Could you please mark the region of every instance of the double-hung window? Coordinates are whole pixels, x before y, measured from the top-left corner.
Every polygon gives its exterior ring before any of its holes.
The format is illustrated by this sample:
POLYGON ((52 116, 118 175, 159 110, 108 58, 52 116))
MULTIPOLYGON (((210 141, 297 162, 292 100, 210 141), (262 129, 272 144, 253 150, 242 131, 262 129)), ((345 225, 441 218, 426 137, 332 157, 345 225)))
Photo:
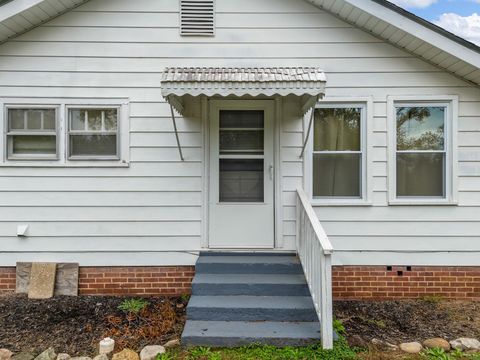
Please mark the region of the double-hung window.
POLYGON ((6 107, 7 129, 6 137, 7 141, 7 159, 12 160, 49 160, 57 158, 57 108, 26 108, 6 107))
POLYGON ((394 101, 390 103, 391 108, 390 147, 391 154, 390 161, 390 203, 425 203, 450 202, 454 201, 454 186, 455 160, 453 119, 453 101, 394 101))
POLYGON ((69 121, 68 134, 69 148, 68 146, 69 159, 119 159, 118 134, 119 125, 118 122, 118 116, 119 110, 116 108, 70 108, 68 112, 69 121))
POLYGON ((446 176, 447 154, 446 130, 448 110, 448 106, 440 104, 430 105, 410 104, 395 104, 396 122, 396 197, 423 197, 446 198, 446 176))
POLYGON ((364 198, 365 186, 364 187, 365 159, 363 139, 365 116, 365 106, 358 104, 326 104, 315 108, 313 130, 313 145, 312 166, 313 170, 312 191, 314 199, 343 199, 348 200, 364 198))

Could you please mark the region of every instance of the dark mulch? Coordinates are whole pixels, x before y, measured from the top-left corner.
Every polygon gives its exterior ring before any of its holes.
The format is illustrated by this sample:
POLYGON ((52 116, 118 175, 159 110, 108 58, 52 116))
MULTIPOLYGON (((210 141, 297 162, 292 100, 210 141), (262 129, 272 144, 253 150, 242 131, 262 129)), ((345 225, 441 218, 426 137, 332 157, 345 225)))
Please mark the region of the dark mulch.
POLYGON ((345 325, 347 339, 358 341, 359 337, 369 342, 374 338, 386 341, 395 344, 412 341, 422 341, 428 338, 441 337, 450 340, 460 337, 480 337, 480 302, 469 302, 430 300, 404 300, 400 301, 335 301, 334 306, 334 316, 345 325))
POLYGON ((49 347, 53 346, 58 353, 65 352, 71 355, 95 355, 99 340, 106 336, 113 336, 117 341, 118 349, 127 346, 135 350, 139 350, 147 344, 162 344, 169 340, 179 337, 184 326, 186 298, 151 297, 147 299, 150 303, 146 309, 138 315, 128 314, 118 309, 119 304, 125 299, 120 297, 108 297, 92 296, 70 297, 63 296, 45 300, 29 300, 25 295, 9 295, 0 297, 0 348, 7 348, 15 353, 25 351, 37 354, 49 347))

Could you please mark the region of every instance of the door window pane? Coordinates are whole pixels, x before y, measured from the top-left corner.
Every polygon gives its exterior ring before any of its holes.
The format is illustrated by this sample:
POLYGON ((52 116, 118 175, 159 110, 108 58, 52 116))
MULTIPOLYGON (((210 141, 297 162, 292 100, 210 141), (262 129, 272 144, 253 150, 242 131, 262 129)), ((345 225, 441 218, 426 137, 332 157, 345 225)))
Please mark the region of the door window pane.
POLYGON ((117 152, 117 144, 116 135, 70 135, 70 156, 116 156, 117 152))
POLYGON ((243 130, 242 131, 230 130, 220 130, 220 153, 251 153, 262 154, 264 145, 264 131, 262 130, 247 131, 243 130))
POLYGON ((444 150, 445 111, 446 113, 446 107, 396 107, 397 119, 397 150, 444 150))
POLYGON ((315 110, 314 125, 314 151, 360 151, 361 125, 361 108, 319 108, 315 110))
POLYGON ((264 202, 264 163, 263 159, 219 159, 219 198, 220 202, 264 202))
POLYGON ((313 159, 313 193, 314 197, 361 197, 361 154, 314 154, 313 159))
POLYGON ((445 154, 441 153, 399 153, 397 156, 397 197, 411 196, 422 197, 445 197, 444 173, 445 169, 445 154))
POLYGON ((261 110, 220 110, 220 128, 253 128, 264 129, 264 112, 261 110))
POLYGON ((263 111, 237 110, 222 110, 220 113, 219 145, 220 149, 220 154, 263 154, 264 142, 264 116, 263 111))

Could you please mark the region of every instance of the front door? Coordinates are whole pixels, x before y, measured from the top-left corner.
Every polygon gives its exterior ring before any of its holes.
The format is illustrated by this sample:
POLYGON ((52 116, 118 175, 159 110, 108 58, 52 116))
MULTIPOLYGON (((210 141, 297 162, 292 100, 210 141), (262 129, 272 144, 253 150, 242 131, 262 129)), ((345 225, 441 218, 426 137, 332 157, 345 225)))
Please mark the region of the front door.
POLYGON ((274 134, 273 128, 274 108, 274 101, 249 101, 245 100, 231 101, 211 100, 210 105, 210 178, 209 201, 209 246, 213 248, 272 248, 274 244, 274 134))

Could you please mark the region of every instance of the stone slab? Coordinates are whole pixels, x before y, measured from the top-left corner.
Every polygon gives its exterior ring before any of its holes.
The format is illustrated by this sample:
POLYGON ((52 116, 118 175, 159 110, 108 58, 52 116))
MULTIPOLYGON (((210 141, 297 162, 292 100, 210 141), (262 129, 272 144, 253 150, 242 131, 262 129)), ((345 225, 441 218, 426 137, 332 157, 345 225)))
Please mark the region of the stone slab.
MULTIPOLYGON (((68 296, 78 296, 79 263, 57 263, 54 292, 55 296, 63 295, 68 296)), ((18 262, 16 265, 16 293, 28 293, 32 263, 24 262, 18 262)))
POLYGON ((33 263, 31 268, 29 289, 28 292, 28 298, 33 299, 47 299, 53 297, 54 293, 55 280, 56 272, 56 263, 33 263))

